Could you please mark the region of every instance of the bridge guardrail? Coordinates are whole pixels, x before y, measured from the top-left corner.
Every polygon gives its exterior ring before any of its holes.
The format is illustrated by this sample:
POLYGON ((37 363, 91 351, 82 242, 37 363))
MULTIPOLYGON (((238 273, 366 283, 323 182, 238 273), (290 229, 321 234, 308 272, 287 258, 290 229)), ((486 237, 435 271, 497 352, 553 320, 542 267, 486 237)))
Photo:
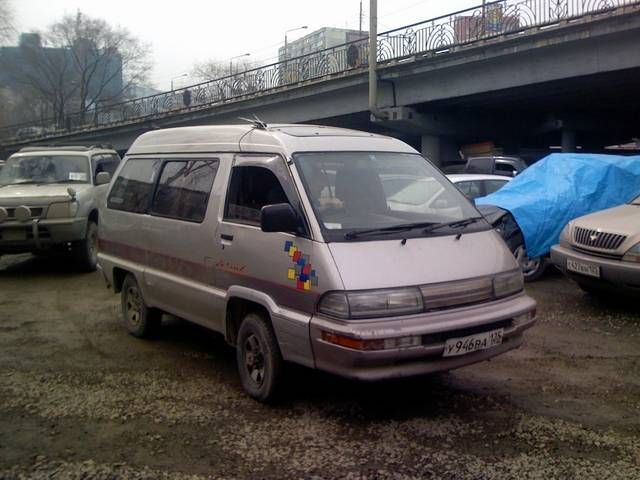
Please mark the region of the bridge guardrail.
MULTIPOLYGON (((45 138, 63 134, 138 121, 213 106, 251 95, 269 93, 335 74, 342 74, 368 66, 368 39, 364 38, 323 50, 167 92, 108 105, 99 105, 89 111, 69 113, 62 118, 47 118, 39 121, 0 127, 0 140, 17 142, 45 138)), ((624 7, 640 5, 640 0, 498 0, 378 34, 377 62, 382 63, 417 55, 442 52, 533 28, 547 26, 589 15, 614 13, 624 7)))

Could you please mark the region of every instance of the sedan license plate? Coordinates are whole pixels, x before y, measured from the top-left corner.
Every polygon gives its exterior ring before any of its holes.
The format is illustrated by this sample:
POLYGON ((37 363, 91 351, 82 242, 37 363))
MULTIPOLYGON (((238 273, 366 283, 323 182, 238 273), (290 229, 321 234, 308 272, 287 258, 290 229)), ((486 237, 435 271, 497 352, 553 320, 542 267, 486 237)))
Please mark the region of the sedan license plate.
POLYGON ((499 329, 458 338, 450 338, 445 343, 445 349, 443 355, 445 357, 455 356, 467 354, 475 351, 487 349, 501 344, 503 336, 503 329, 499 329))
POLYGON ((571 259, 567 259, 567 270, 596 278, 600 278, 600 268, 598 265, 594 265, 575 261, 571 259))

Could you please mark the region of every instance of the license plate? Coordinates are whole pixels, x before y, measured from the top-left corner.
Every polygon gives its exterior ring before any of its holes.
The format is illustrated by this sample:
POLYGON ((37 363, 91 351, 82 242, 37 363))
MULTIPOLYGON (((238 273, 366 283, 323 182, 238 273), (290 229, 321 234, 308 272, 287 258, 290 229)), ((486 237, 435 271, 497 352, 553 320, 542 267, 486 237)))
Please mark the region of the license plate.
POLYGON ((2 230, 1 235, 2 239, 6 241, 17 241, 26 240, 27 234, 26 236, 26 231, 23 227, 19 229, 6 229, 2 230))
POLYGON ((499 345, 502 343, 503 333, 503 329, 498 329, 467 336, 448 339, 445 343, 445 347, 443 355, 445 357, 463 355, 476 351, 491 348, 499 345))
POLYGON ((589 264, 575 261, 567 258, 567 270, 593 277, 600 278, 600 267, 596 265, 589 264))

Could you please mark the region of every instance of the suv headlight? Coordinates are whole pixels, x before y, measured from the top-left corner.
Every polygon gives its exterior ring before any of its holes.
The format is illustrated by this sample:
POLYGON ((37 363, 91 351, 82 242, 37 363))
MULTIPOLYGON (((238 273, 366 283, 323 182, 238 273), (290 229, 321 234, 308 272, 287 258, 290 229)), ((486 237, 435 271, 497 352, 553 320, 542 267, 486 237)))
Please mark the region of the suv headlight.
POLYGON ((410 288, 386 289, 346 292, 329 292, 323 296, 318 305, 318 310, 322 313, 333 317, 358 319, 411 314, 423 311, 422 295, 419 289, 415 287, 410 288))
POLYGON ((69 202, 62 202, 50 204, 47 211, 47 218, 64 218, 75 217, 78 211, 78 202, 74 201, 69 202))
POLYGON ((622 259, 624 261, 626 261, 640 263, 640 243, 637 243, 637 244, 630 248, 624 255, 622 259))

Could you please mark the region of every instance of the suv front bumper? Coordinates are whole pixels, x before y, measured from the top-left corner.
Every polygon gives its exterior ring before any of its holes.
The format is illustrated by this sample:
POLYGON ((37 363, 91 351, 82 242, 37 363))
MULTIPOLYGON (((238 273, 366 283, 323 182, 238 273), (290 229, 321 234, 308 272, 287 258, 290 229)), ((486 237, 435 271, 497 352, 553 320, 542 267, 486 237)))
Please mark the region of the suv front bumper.
POLYGON ((34 219, 27 222, 9 221, 0 224, 0 254, 17 253, 22 253, 47 249, 70 242, 78 241, 85 239, 87 224, 87 218, 63 218, 59 219, 34 219))

